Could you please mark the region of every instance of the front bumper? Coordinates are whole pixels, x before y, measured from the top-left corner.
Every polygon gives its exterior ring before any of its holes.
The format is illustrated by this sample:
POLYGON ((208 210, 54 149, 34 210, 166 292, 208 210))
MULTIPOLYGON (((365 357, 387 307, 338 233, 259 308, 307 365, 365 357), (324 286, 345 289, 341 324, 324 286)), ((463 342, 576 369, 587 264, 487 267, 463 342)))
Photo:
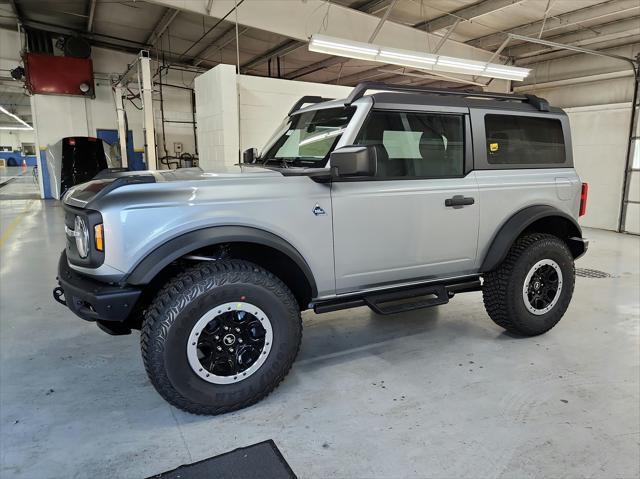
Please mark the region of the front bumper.
POLYGON ((571 237, 567 240, 569 240, 569 246, 574 256, 574 260, 575 260, 581 257, 587 252, 589 244, 589 240, 587 238, 577 237, 571 237))
POLYGON ((129 286, 125 287, 101 282, 80 274, 71 269, 68 265, 66 251, 62 251, 58 266, 58 287, 54 288, 53 295, 55 300, 67 306, 74 314, 87 321, 95 321, 102 329, 111 334, 126 334, 131 331, 124 323, 129 317, 142 292, 139 288, 129 286))

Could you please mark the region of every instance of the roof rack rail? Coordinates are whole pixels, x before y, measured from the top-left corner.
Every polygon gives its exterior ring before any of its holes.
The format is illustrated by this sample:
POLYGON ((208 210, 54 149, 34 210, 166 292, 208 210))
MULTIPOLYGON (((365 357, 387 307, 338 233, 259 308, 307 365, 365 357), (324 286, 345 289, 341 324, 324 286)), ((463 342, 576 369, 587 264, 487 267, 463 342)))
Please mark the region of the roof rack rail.
POLYGON ((288 116, 291 116, 292 113, 298 110, 305 104, 313 104, 328 101, 335 100, 332 98, 325 98, 318 96, 304 96, 298 100, 292 107, 288 112, 288 116))
POLYGON ((488 98, 499 100, 512 100, 530 103, 533 106, 540 111, 549 111, 549 103, 545 99, 532 95, 526 94, 522 95, 502 93, 495 93, 440 89, 414 86, 391 85, 380 82, 363 82, 354 87, 352 91, 345 101, 345 106, 349 106, 355 101, 363 97, 368 90, 374 90, 421 93, 458 96, 465 97, 488 98))

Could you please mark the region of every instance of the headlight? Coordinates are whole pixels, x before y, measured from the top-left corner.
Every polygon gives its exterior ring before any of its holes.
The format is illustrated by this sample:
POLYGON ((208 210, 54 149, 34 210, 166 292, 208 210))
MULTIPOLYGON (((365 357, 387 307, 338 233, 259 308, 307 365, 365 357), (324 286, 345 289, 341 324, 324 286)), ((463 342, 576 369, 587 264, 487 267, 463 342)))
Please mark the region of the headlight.
POLYGON ((89 230, 85 221, 82 217, 76 215, 74 227, 76 247, 79 254, 82 259, 86 258, 89 252, 90 242, 89 230))

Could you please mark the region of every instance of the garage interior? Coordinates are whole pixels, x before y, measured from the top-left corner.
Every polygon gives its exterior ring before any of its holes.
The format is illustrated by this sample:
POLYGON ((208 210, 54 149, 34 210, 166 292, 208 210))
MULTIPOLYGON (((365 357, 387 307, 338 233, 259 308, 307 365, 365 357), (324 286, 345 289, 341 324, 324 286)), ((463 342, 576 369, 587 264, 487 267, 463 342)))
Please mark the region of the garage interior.
POLYGON ((640 2, 636 0, 11 0, 0 4, 0 473, 1 477, 148 477, 271 439, 297 477, 412 478, 638 477, 640 473, 640 110, 640 2), (162 170, 198 167, 209 173, 234 168, 247 148, 262 148, 300 97, 346 98, 356 85, 367 80, 393 85, 479 92, 533 94, 566 111, 570 120, 575 170, 589 186, 588 208, 579 222, 590 242, 588 254, 576 261, 576 285, 572 303, 560 324, 544 336, 523 338, 504 332, 486 316, 481 291, 457 295, 446 305, 382 317, 365 307, 319 314, 303 312, 303 345, 288 377, 266 399, 246 409, 213 417, 191 415, 166 403, 149 382, 140 355, 140 335, 109 336, 56 303, 51 296, 61 251, 65 249, 65 226, 54 158, 68 139, 96 138, 130 170, 162 170), (522 82, 453 71, 439 71, 310 51, 310 37, 318 35, 531 70, 522 82))

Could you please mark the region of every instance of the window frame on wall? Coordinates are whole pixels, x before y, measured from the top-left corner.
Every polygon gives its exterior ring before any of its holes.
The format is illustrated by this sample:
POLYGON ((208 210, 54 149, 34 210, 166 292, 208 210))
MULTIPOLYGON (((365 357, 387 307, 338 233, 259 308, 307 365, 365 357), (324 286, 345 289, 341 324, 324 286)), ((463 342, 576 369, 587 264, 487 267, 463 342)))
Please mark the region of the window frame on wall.
POLYGON ((504 110, 496 108, 471 108, 470 113, 473 129, 474 170, 535 169, 573 168, 574 164, 573 159, 571 138, 569 120, 568 116, 562 112, 533 112, 529 110, 522 109, 504 110), (485 115, 496 115, 516 117, 522 117, 541 118, 560 121, 564 140, 565 156, 564 162, 560 163, 489 163, 487 152, 488 139, 485 126, 485 115))
POLYGON ((462 138, 463 142, 462 165, 462 173, 454 175, 430 176, 387 176, 383 177, 375 176, 371 176, 340 178, 333 179, 336 181, 402 181, 450 179, 463 178, 469 174, 473 169, 473 157, 471 127, 468 108, 425 105, 411 105, 411 108, 407 108, 408 105, 382 105, 378 107, 371 108, 359 129, 354 139, 353 144, 358 146, 358 141, 374 114, 382 113, 426 115, 453 116, 462 118, 462 138))

